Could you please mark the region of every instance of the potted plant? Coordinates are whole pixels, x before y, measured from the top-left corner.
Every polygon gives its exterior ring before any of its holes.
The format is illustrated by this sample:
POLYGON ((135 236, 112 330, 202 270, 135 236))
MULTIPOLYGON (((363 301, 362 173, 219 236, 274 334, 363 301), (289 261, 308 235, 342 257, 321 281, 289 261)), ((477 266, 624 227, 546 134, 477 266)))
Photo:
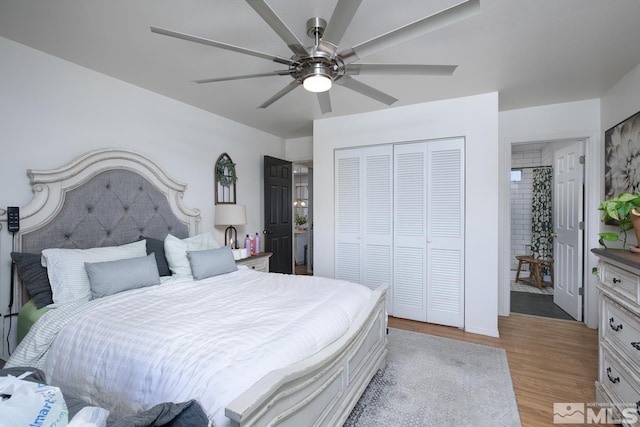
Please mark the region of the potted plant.
MULTIPOLYGON (((600 238, 599 243, 606 248, 606 241, 610 242, 621 241, 624 249, 627 245, 627 231, 633 229, 635 230, 637 242, 640 244, 640 191, 633 193, 623 193, 611 199, 603 201, 599 206, 598 209, 604 212, 601 221, 606 224, 617 223, 619 232, 607 232, 599 233, 600 238)), ((640 247, 636 246, 628 248, 634 252, 640 252, 640 247)))
POLYGON ((301 215, 297 212, 295 212, 294 218, 294 222, 297 228, 303 228, 307 223, 307 216, 305 215, 301 215))

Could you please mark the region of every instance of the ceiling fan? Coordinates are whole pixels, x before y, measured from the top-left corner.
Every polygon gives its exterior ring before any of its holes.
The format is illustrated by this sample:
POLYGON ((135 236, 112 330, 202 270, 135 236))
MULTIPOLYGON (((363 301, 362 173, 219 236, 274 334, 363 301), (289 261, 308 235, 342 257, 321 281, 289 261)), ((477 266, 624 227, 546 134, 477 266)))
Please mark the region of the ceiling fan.
POLYGON ((350 77, 361 74, 396 75, 451 75, 458 66, 454 65, 391 64, 375 64, 357 63, 361 58, 480 13, 480 0, 469 0, 386 33, 347 49, 338 52, 338 46, 362 0, 338 0, 331 17, 328 22, 318 16, 307 20, 307 36, 314 38, 314 45, 306 48, 264 0, 245 0, 273 30, 274 30, 293 52, 290 59, 196 36, 152 26, 151 32, 228 50, 265 59, 288 66, 288 69, 255 74, 196 80, 195 83, 206 83, 274 76, 291 76, 294 80, 258 107, 266 108, 296 88, 301 85, 310 92, 316 92, 322 114, 331 112, 331 104, 328 92, 333 83, 340 85, 388 105, 393 104, 397 99, 350 77))

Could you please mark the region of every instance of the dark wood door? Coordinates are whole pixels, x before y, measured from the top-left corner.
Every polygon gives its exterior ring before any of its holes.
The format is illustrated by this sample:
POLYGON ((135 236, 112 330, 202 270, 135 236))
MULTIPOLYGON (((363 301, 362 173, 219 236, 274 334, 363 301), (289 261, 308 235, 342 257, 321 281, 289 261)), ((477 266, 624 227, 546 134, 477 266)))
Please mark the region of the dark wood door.
POLYGON ((293 274, 293 263, 292 252, 293 248, 292 231, 292 213, 293 209, 292 200, 292 163, 287 161, 268 156, 264 156, 264 178, 265 228, 264 232, 265 244, 265 250, 274 253, 270 259, 270 272, 293 274))

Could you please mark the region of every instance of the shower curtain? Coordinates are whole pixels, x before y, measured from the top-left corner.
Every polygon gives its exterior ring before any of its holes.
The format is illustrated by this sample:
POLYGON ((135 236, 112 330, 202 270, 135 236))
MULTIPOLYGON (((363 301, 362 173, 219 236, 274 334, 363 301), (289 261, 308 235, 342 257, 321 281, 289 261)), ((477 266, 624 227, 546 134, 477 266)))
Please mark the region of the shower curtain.
MULTIPOLYGON (((541 167, 533 170, 532 212, 532 230, 531 253, 532 257, 538 259, 553 259, 553 240, 551 236, 553 231, 552 214, 552 167, 541 167)), ((549 274, 545 267, 543 274, 549 274)))

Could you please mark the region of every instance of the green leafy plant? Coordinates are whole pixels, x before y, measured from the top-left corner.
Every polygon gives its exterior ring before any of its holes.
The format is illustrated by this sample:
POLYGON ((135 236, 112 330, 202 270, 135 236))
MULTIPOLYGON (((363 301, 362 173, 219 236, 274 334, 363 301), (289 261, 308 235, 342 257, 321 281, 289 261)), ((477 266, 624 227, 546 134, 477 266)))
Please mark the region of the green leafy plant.
POLYGON ((599 243, 606 248, 607 246, 605 242, 610 242, 621 241, 624 249, 627 244, 627 231, 633 229, 633 226, 631 218, 632 212, 636 207, 640 207, 640 191, 633 193, 623 193, 611 199, 601 202, 598 209, 604 212, 602 216, 601 221, 606 224, 617 223, 619 232, 607 232, 599 233, 600 238, 599 243))
POLYGON ((299 227, 304 225, 307 224, 307 216, 305 215, 301 215, 297 212, 295 212, 294 218, 294 222, 296 226, 300 226, 299 227))
POLYGON ((218 162, 216 166, 216 175, 218 183, 225 187, 229 187, 231 184, 235 184, 238 178, 236 174, 235 168, 236 164, 232 162, 229 158, 223 157, 218 162))

